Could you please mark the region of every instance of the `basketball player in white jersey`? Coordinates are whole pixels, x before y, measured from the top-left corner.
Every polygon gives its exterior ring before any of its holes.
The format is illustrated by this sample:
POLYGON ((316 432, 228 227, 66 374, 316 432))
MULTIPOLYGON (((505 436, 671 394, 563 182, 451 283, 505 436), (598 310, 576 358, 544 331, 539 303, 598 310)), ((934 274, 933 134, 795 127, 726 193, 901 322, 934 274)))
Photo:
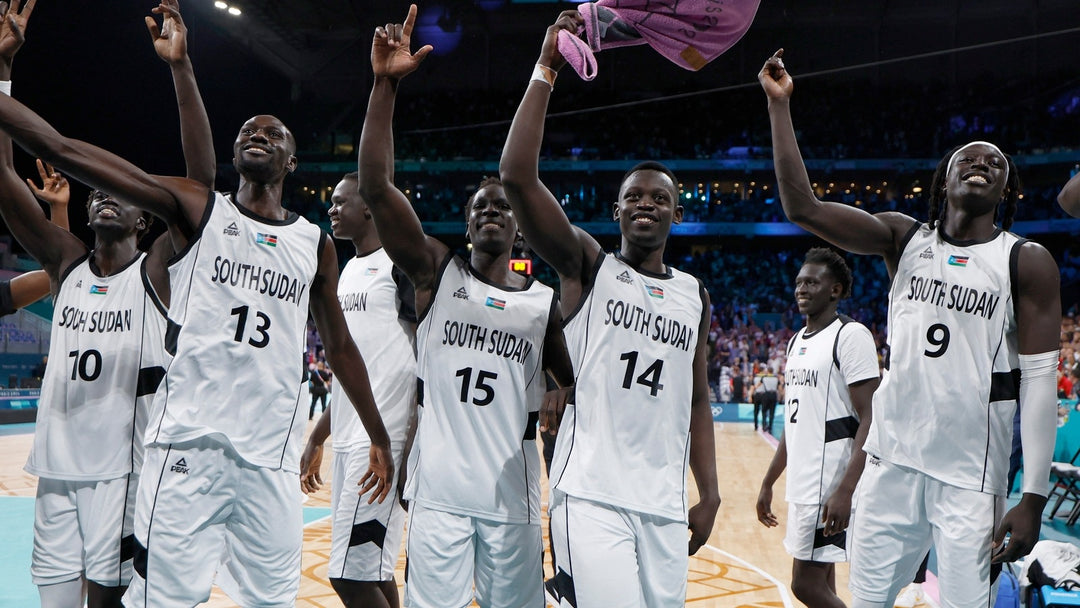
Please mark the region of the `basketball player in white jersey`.
MULTIPOLYGON (((337 294, 351 334, 368 366, 374 398, 391 441, 395 469, 400 470, 409 423, 415 411, 416 399, 415 315, 413 290, 408 278, 392 262, 382 246, 366 204, 358 193, 358 177, 355 172, 348 174, 334 187, 329 215, 334 238, 352 240, 356 253, 341 271, 337 294)), ((301 484, 306 493, 317 490, 321 480, 319 473, 320 452, 327 436, 333 434, 332 543, 327 573, 332 585, 345 606, 397 608, 400 604, 394 575, 404 530, 405 509, 396 499, 370 504, 358 495, 357 484, 366 470, 370 442, 343 391, 335 383, 330 408, 323 414, 308 440, 301 463, 301 484)), ((399 491, 395 478, 389 494, 395 498, 399 491)))
POLYGON ((851 589, 855 606, 890 606, 900 589, 909 583, 932 542, 937 552, 941 598, 943 606, 992 606, 993 570, 1028 553, 1039 537, 1040 517, 1046 498, 1056 422, 1055 376, 1060 318, 1059 276, 1056 264, 1044 248, 1008 232, 1020 192, 1015 164, 992 143, 972 142, 953 151, 940 162, 932 183, 929 224, 895 212, 872 214, 844 204, 820 201, 814 196, 796 141, 788 106, 794 85, 778 51, 765 65, 758 76, 769 100, 775 166, 784 210, 790 220, 835 245, 855 253, 882 255, 892 280, 889 297, 889 359, 884 378, 873 399, 873 421, 864 449, 870 457, 860 483, 857 510, 850 530, 851 589), (1021 503, 1004 514, 1013 417, 1018 398, 1021 402, 1024 483, 1021 503), (994 222, 999 207, 1003 208, 1001 228, 994 222))
POLYGON ((852 274, 842 257, 829 248, 813 248, 808 252, 795 281, 795 300, 806 324, 789 340, 785 370, 785 424, 783 437, 761 485, 756 507, 759 521, 769 528, 779 524, 771 508, 774 483, 787 468, 786 499, 789 504, 784 546, 793 557, 791 589, 797 598, 810 608, 833 608, 845 606, 836 594, 834 563, 847 560, 846 531, 852 509, 852 498, 866 459, 862 447, 870 427, 872 396, 880 381, 875 343, 867 327, 837 312, 838 302, 851 294, 852 274))
POLYGON ((556 35, 562 28, 573 32, 581 20, 576 11, 565 11, 547 31, 539 59, 510 131, 499 166, 508 196, 529 245, 559 273, 562 306, 568 311, 565 332, 576 374, 576 403, 567 405, 561 425, 549 418, 545 426, 559 429, 553 464, 551 517, 557 563, 555 585, 563 606, 591 607, 684 606, 689 558, 708 540, 720 500, 717 487, 712 420, 707 381, 706 347, 710 310, 708 295, 698 279, 664 264, 663 255, 672 224, 682 221, 676 178, 660 163, 642 163, 625 174, 612 212, 622 234, 620 251, 605 253, 595 239, 570 223, 558 202, 539 179, 538 168, 545 115, 556 71, 566 63, 557 50, 556 35), (688 509, 687 465, 697 481, 699 503, 688 509))
MULTIPOLYGON (((82 605, 84 579, 89 607, 117 606, 131 576, 135 493, 143 457, 142 439, 151 402, 169 361, 164 346, 167 322, 168 285, 167 258, 173 253, 168 238, 159 238, 146 254, 136 246, 153 218, 145 211, 95 190, 86 205, 95 240, 93 251, 68 232, 49 223, 11 167, 11 140, 3 133, 0 148, 3 158, 3 211, 15 235, 42 264, 51 280, 55 311, 50 350, 54 364, 46 368, 33 446, 25 470, 40 477, 35 508, 35 539, 31 573, 45 607, 82 605)), ((174 2, 165 2, 153 11, 164 16, 164 31, 148 16, 157 52, 172 65, 178 100, 199 95, 186 53, 184 32, 174 2), (172 35, 171 41, 161 37, 162 31, 172 35)), ((181 104, 181 129, 188 143, 209 142, 209 123, 200 103, 181 104)), ((0 32, 0 47, 5 73, 10 71, 10 60, 34 4, 30 2, 13 23, 6 18, 0 32)), ((62 184, 52 167, 38 161, 44 184, 34 193, 49 199, 62 184)), ((189 167, 213 167, 213 151, 209 146, 185 147, 189 167)), ((12 17, 19 11, 17 1, 11 7, 12 17)))
POLYGON ((234 164, 240 175, 239 191, 229 198, 192 179, 148 175, 130 163, 91 144, 64 137, 28 108, 5 96, 0 96, 0 124, 18 143, 71 176, 165 219, 178 254, 170 270, 172 289, 170 319, 179 327, 168 342, 176 352, 153 408, 146 434, 147 448, 137 503, 135 576, 125 598, 126 606, 194 605, 208 599, 216 570, 222 587, 241 605, 293 606, 299 587, 302 526, 297 478, 303 426, 300 408, 304 339, 309 309, 325 342, 326 354, 372 439, 371 470, 360 490, 374 492, 369 500, 385 499, 393 475, 389 441, 372 399, 363 362, 347 330, 336 295, 337 272, 334 246, 318 229, 281 206, 283 180, 296 166, 295 141, 290 131, 274 116, 258 115, 245 122, 233 146, 234 164))
POLYGON ((542 536, 539 507, 539 458, 535 437, 540 402, 545 390, 545 369, 565 388, 572 382, 572 372, 562 335, 554 290, 508 269, 518 229, 515 218, 497 179, 484 179, 466 206, 467 235, 473 245, 468 260, 456 255, 444 244, 426 235, 407 198, 393 184, 393 111, 396 89, 401 79, 413 71, 431 48, 426 46, 413 55, 408 47, 417 9, 413 4, 404 23, 377 28, 371 49, 375 78, 361 139, 359 158, 361 193, 367 203, 388 255, 413 281, 419 324, 417 328, 418 426, 407 466, 408 474, 404 496, 410 502, 405 605, 414 608, 465 606, 475 599, 482 608, 538 607, 543 605, 542 536))

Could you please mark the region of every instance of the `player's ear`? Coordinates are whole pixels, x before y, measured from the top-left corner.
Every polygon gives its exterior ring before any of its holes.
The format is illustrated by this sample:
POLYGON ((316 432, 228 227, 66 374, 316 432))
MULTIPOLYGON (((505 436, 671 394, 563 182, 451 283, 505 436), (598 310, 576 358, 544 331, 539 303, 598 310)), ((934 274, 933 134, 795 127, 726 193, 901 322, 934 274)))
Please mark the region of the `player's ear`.
POLYGON ((612 205, 613 221, 618 222, 620 219, 620 211, 618 202, 614 202, 612 205))

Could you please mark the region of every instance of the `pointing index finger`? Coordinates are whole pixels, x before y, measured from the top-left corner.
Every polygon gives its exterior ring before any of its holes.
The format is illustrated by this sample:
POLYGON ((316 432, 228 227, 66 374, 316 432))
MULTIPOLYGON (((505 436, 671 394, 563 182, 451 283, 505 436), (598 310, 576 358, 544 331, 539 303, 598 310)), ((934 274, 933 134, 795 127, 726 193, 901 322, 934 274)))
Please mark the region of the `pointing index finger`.
POLYGON ((410 4, 409 10, 406 18, 403 24, 402 35, 404 37, 410 37, 413 30, 418 7, 414 4, 410 4))

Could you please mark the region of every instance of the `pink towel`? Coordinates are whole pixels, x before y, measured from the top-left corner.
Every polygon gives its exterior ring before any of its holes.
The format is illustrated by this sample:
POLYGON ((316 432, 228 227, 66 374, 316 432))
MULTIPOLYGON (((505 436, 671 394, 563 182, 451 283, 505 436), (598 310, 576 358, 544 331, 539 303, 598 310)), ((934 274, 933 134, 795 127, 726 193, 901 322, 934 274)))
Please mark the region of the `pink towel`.
POLYGON ((593 80, 597 70, 594 52, 615 47, 648 44, 668 59, 689 70, 698 70, 733 46, 745 33, 754 19, 760 0, 600 0, 579 5, 578 9, 584 20, 585 41, 567 31, 559 31, 558 49, 582 79, 593 80))

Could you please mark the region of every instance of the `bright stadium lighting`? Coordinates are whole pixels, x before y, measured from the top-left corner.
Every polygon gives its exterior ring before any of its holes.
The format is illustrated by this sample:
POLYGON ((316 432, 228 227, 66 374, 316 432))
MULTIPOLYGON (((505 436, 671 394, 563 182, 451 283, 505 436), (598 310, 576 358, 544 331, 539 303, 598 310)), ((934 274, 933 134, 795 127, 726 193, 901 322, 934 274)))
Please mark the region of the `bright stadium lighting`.
POLYGON ((237 16, 241 15, 241 11, 239 8, 235 7, 230 7, 227 9, 229 13, 230 14, 234 16, 237 16))
POLYGON ((214 3, 215 7, 219 9, 224 10, 228 8, 228 5, 224 2, 219 0, 214 3))

